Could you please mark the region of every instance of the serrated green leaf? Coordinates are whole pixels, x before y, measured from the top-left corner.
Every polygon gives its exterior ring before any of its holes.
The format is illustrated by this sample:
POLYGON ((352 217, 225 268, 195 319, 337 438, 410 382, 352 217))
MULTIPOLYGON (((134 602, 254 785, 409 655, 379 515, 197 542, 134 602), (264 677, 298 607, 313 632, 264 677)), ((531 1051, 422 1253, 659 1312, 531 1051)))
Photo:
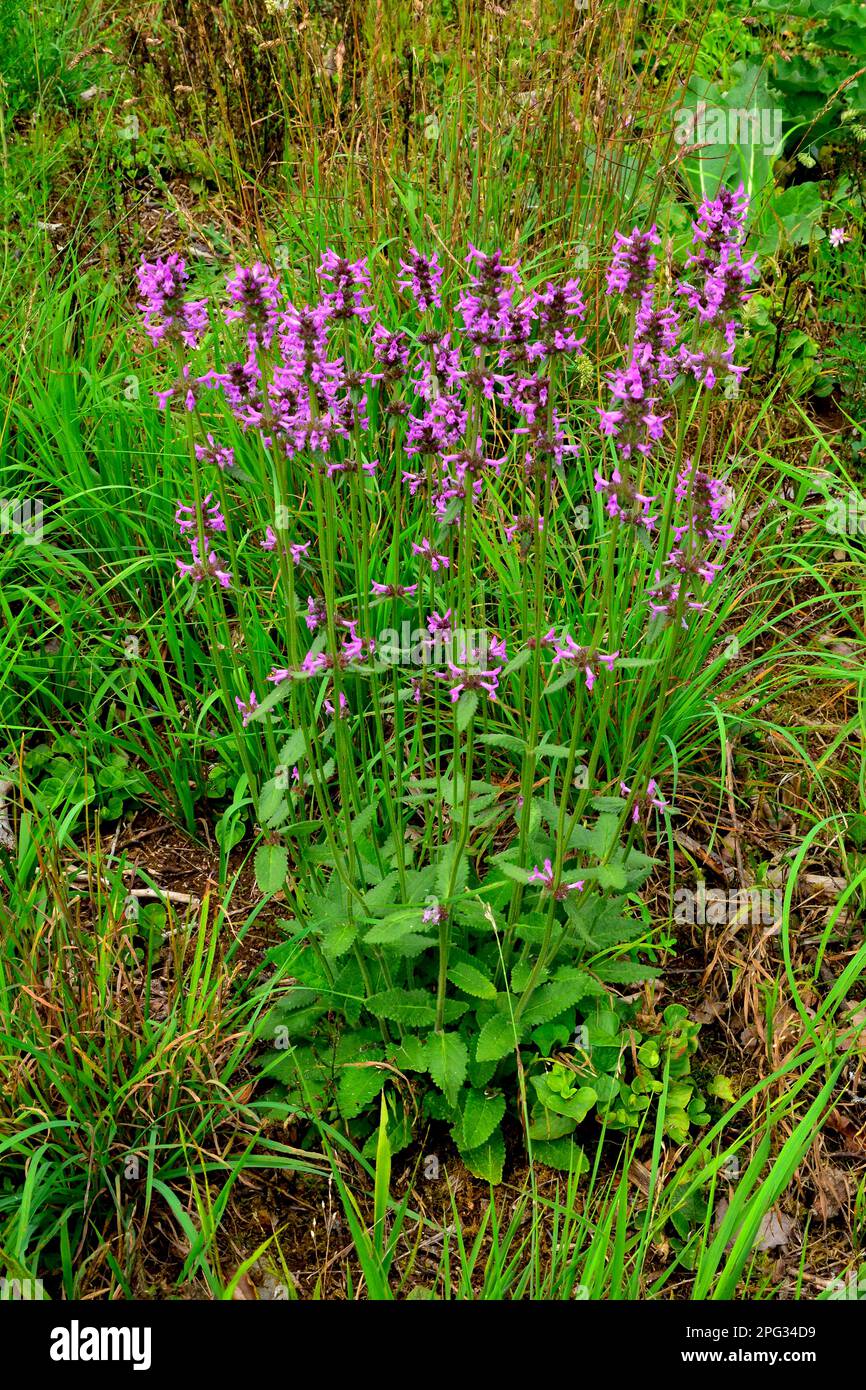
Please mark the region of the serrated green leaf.
MULTIPOLYGON (((436 870, 435 891, 439 899, 447 901, 450 893, 454 859, 458 847, 455 841, 450 841, 443 851, 442 856, 436 870)), ((454 895, 461 893, 466 884, 468 876, 468 861, 464 852, 460 857, 454 877, 453 891, 454 895)))
POLYGON ((522 884, 528 884, 530 879, 530 871, 515 864, 499 861, 500 868, 507 878, 522 884))
MULTIPOLYGON (((528 960, 515 963, 511 973, 511 988, 514 993, 519 994, 523 992, 527 985, 534 969, 534 961, 528 960)), ((547 971, 543 970, 539 976, 539 983, 546 979, 547 971)))
POLYGON ((401 1045, 393 1057, 394 1065, 401 1070, 423 1072, 427 1070, 426 1050, 425 1043, 419 1038, 412 1034, 407 1034, 404 1038, 401 1045))
POLYGON ((528 647, 524 647, 521 651, 517 652, 513 658, 506 664, 501 674, 502 679, 519 670, 529 661, 532 654, 532 649, 528 647))
POLYGON ((465 962, 457 962, 448 969, 447 977, 456 987, 477 998, 484 999, 491 999, 496 997, 497 992, 495 984, 475 966, 465 962))
POLYGON ((648 979, 658 978, 662 973, 661 969, 626 960, 610 960, 593 965, 594 973, 602 980, 611 983, 629 984, 641 982, 648 979))
POLYGON ((585 972, 575 971, 570 977, 557 978, 542 986, 531 996, 531 1000, 521 1015, 521 1022, 530 1028, 549 1022, 567 1009, 574 1007, 580 999, 592 991, 593 979, 585 972))
POLYGON ((551 681, 544 689, 543 693, 547 696, 553 695, 570 684, 574 682, 578 672, 578 668, 574 667, 565 672, 557 678, 551 681))
POLYGON ((410 933, 417 932, 421 924, 421 909, 406 909, 390 915, 372 926, 363 938, 367 944, 392 944, 410 933))
POLYGON ((390 943, 386 943, 384 948, 406 959, 413 959, 424 952, 431 949, 433 942, 429 936, 411 932, 390 943))
POLYGON ((364 895, 365 904, 371 913, 378 913, 383 911, 394 903, 400 884, 400 874, 395 870, 388 874, 364 895))
POLYGON ((360 811, 351 821, 350 830, 351 837, 353 842, 358 841, 374 820, 376 815, 376 804, 372 803, 360 811))
MULTIPOLYGON (((299 728, 291 732, 279 751, 279 762, 281 766, 291 769, 305 754, 305 739, 303 730, 299 728)), ((292 682, 286 682, 289 686, 292 682)))
POLYGON ((478 705, 478 693, 473 690, 464 690, 458 699, 456 711, 456 725, 458 732, 463 732, 467 728, 474 716, 478 705))
POLYGON ((468 1077, 470 1084, 473 1088, 482 1090, 489 1085, 495 1072, 497 1064, 494 1060, 481 1063, 471 1057, 468 1069, 468 1077))
POLYGON ((336 959, 351 949, 357 936, 358 924, 347 919, 326 925, 320 929, 320 936, 322 943, 322 948, 326 956, 336 959))
POLYGON ((610 863, 598 866, 597 879, 601 888, 619 891, 626 889, 628 879, 627 873, 622 865, 610 863))
POLYGON ((434 1082, 442 1091, 451 1104, 456 1104, 457 1095, 465 1079, 468 1062, 468 1048, 459 1033, 434 1033, 428 1038, 425 1049, 425 1056, 429 1073, 434 1082))
POLYGON ((309 893, 306 900, 308 917, 314 928, 339 922, 345 915, 345 908, 342 902, 315 894, 309 893))
POLYGON ((346 1064, 341 1070, 337 1086, 337 1099, 340 1112, 345 1119, 355 1118, 369 1107, 388 1079, 389 1075, 387 1069, 370 1064, 346 1064))
POLYGON ((559 1138, 548 1142, 538 1142, 533 1145, 533 1158, 537 1162, 561 1171, 581 1175, 589 1170, 589 1162, 582 1148, 570 1138, 559 1138))
POLYGON ((487 1142, 500 1123, 505 1112, 505 1099, 503 1095, 486 1096, 483 1091, 473 1089, 466 1092, 459 1127, 460 1139, 454 1136, 460 1147, 469 1150, 477 1149, 487 1142))
POLYGON ((264 895, 271 895, 281 891, 285 883, 288 865, 288 853, 286 847, 279 845, 261 845, 257 851, 255 857, 255 875, 258 888, 264 895))
POLYGON ((517 753, 523 755, 527 746, 525 740, 496 731, 480 735, 477 742, 487 745, 492 745, 505 751, 517 753))
POLYGON ((285 818, 283 812, 288 810, 285 787, 279 783, 277 779, 273 778, 266 782, 262 787, 259 798, 258 815, 259 823, 268 828, 273 828, 280 817, 285 818))
POLYGON ((501 1131, 498 1127, 483 1144, 474 1149, 461 1149, 461 1158, 468 1171, 475 1176, 495 1184, 501 1183, 505 1157, 505 1144, 501 1131))
MULTIPOLYGON (((537 747, 536 754, 539 759, 544 758, 564 758, 570 756, 571 750, 567 745, 548 743, 542 743, 537 747)), ((581 756, 585 751, 583 748, 576 750, 576 756, 581 756)))
POLYGON ((273 690, 263 697, 251 714, 247 716, 248 722, 262 720, 276 705, 289 697, 292 693, 293 682, 290 678, 276 684, 273 690))
POLYGON ((512 1017, 498 1014, 485 1023, 479 1035, 476 1050, 476 1061, 480 1063, 487 1061, 497 1061, 512 1052, 515 1046, 515 1026, 512 1017))
POLYGON ((382 1018, 410 1027, 420 1027, 429 1026, 435 1023, 436 1014, 435 1001, 427 991, 420 989, 390 989, 371 996, 366 1002, 366 1007, 375 1017, 382 1018))

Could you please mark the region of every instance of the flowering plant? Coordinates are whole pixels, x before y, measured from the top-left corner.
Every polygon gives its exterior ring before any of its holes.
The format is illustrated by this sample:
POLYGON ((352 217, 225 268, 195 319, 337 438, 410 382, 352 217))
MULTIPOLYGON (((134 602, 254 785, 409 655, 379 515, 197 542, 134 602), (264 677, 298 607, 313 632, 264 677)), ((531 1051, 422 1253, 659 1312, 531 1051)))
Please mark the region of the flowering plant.
MULTIPOLYGON (((231 838, 245 814, 261 835, 255 866, 261 891, 286 896, 294 914, 287 943, 272 954, 294 979, 264 1033, 276 1045, 266 1067, 298 1109, 328 1103, 359 1124, 375 1094, 389 1086, 394 1144, 410 1135, 418 1098, 391 1079, 413 1073, 430 1076, 423 1113, 447 1120, 470 1168, 494 1178, 502 1174, 502 1120, 515 1088, 517 1047, 531 1044, 539 1064, 611 988, 659 973, 645 958, 658 950, 632 904, 654 861, 635 841, 651 839, 659 819, 675 813, 659 786, 658 735, 680 640, 707 608, 732 535, 725 484, 704 456, 711 393, 744 372, 734 361, 739 315, 756 267, 741 253, 747 205, 743 192, 723 189, 699 208, 690 249, 670 302, 661 300, 657 228, 617 236, 605 289, 627 327, 625 347, 594 420, 574 416, 571 391, 589 342, 587 307, 578 280, 525 285, 520 262, 470 245, 457 288, 435 254, 408 247, 392 277, 391 315, 376 306, 371 262, 324 250, 312 303, 300 302, 263 262, 233 271, 221 305, 195 297, 179 256, 144 264, 138 277, 146 332, 160 351, 173 351, 173 375, 156 398, 185 421, 190 491, 178 503, 177 590, 209 644, 222 711, 239 762, 234 798, 220 830, 231 838), (563 531, 563 498, 585 450, 591 454, 604 585, 575 612, 550 577, 550 556, 570 543, 563 531), (616 766, 606 741, 618 696, 629 685, 635 711, 616 766), (623 584, 644 625, 645 649, 631 643, 616 592, 623 584), (345 1064, 329 1072, 335 1026, 345 1064), (504 605, 501 578, 510 574, 518 599, 504 605), (395 643, 394 634, 414 623, 419 642, 395 643)), ((571 1165, 577 1150, 544 1136, 529 1130, 538 1157, 571 1165)))

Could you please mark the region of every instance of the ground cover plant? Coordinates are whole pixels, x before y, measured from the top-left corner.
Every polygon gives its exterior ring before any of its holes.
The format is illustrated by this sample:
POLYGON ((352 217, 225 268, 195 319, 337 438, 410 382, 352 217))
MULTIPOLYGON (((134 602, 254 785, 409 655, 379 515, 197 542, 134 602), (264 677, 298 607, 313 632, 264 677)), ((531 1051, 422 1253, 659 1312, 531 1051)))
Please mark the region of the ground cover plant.
POLYGON ((856 38, 821 8, 612 5, 208 5, 47 9, 2 60, 3 258, 0 853, 0 1251, 9 1278, 40 1280, 54 1298, 856 1298, 863 1260, 864 684, 862 397, 857 340, 863 312, 863 89, 856 38))

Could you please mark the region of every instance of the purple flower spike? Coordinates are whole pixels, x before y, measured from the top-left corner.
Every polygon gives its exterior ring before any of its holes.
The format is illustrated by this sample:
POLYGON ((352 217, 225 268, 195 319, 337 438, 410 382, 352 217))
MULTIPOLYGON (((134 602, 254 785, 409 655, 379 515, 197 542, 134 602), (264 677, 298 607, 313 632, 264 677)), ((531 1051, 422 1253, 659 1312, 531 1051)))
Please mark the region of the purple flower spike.
POLYGON ((216 466, 221 470, 231 469, 234 465, 234 448, 216 445, 213 434, 207 433, 207 445, 195 444, 195 454, 199 462, 206 462, 216 466))
POLYGON ((440 288, 443 272, 435 252, 428 258, 414 248, 410 248, 406 260, 400 259, 401 276, 397 280, 398 289, 411 293, 419 312, 423 313, 432 307, 441 307, 440 288))
MULTIPOLYGON (((209 493, 203 500, 201 507, 204 534, 212 535, 226 531, 226 523, 220 511, 218 503, 212 501, 213 494, 209 493)), ((175 520, 181 533, 198 532, 195 506, 179 504, 175 513, 175 520)))
POLYGON ((551 859, 547 858, 543 863, 543 869, 535 865, 529 876, 529 883, 539 883, 545 892, 549 893, 558 900, 562 900, 570 893, 576 891, 583 891, 586 881, 580 880, 555 885, 554 869, 551 859))
POLYGON ((459 667, 449 660, 447 663, 451 677, 450 696, 452 703, 456 703, 462 693, 469 690, 483 692, 493 702, 497 701, 498 679, 502 669, 500 666, 489 670, 480 670, 474 667, 459 667))
POLYGON ((606 654, 597 649, 580 647, 569 634, 565 634, 559 643, 554 645, 553 666, 565 662, 583 669, 587 691, 591 694, 598 675, 598 666, 603 666, 610 672, 614 670, 614 665, 620 654, 619 651, 606 654))
POLYGON ((278 279, 263 263, 257 262, 251 267, 237 266, 234 275, 227 280, 226 287, 231 305, 225 311, 226 322, 239 322, 247 326, 250 349, 254 351, 257 346, 270 347, 280 320, 282 297, 278 279))
POLYGON ((359 317, 366 323, 372 314, 372 306, 364 304, 364 295, 371 285, 367 259, 362 257, 353 262, 336 254, 331 248, 327 248, 323 254, 318 272, 319 279, 333 285, 334 289, 323 296, 323 304, 330 316, 337 320, 359 317))
POLYGON ((254 711, 257 707, 258 703, 257 697, 254 690, 250 690, 248 699, 245 703, 240 697, 235 697, 235 703, 242 718, 242 726, 246 727, 252 717, 254 711))
POLYGON ((188 349, 196 347, 208 325, 207 300, 185 300, 183 296, 189 279, 184 260, 174 253, 153 263, 143 260, 137 271, 139 288, 143 301, 139 306, 144 316, 145 329, 154 345, 166 339, 180 340, 188 349))
POLYGON ((200 559, 197 538, 190 538, 189 543, 191 555, 191 561, 187 563, 178 559, 176 562, 179 573, 184 577, 190 578, 194 583, 199 583, 208 578, 215 578, 221 587, 226 588, 230 587, 231 581, 231 573, 222 569, 215 553, 211 551, 204 562, 200 559))
MULTIPOLYGON (((637 797, 631 811, 631 821, 636 824, 642 817, 647 817, 653 809, 663 814, 667 809, 667 804, 661 796, 656 783, 654 779, 650 778, 647 785, 647 789, 643 798, 637 797)), ((621 796, 628 797, 631 793, 631 789, 621 780, 620 785, 621 796)))
POLYGON ((412 542, 412 554, 427 557, 430 561, 431 568, 435 573, 441 568, 450 569, 450 560, 448 556, 434 552, 429 539, 424 538, 420 544, 412 542))
POLYGON ((640 301, 653 278, 658 260, 650 248, 661 244, 654 224, 645 234, 635 227, 628 237, 619 232, 615 233, 615 237, 612 260, 607 272, 607 294, 619 293, 630 299, 640 301))

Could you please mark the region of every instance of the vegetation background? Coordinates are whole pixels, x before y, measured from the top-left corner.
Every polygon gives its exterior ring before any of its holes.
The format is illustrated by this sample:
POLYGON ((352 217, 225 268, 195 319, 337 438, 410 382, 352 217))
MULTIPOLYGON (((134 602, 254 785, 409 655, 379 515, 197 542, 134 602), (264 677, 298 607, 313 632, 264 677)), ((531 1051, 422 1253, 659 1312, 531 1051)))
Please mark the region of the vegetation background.
MULTIPOLYGON (((0 0, 0 422, 0 664, 0 1080, 0 1264, 14 1277, 43 1278, 53 1297, 811 1298, 850 1296, 866 1272, 866 1082, 862 1083, 866 786, 864 755, 864 179, 866 175, 866 6, 815 0, 650 4, 554 0, 151 3, 0 0), (599 308, 614 232, 657 223, 666 249, 687 240, 698 200, 721 180, 750 193, 749 247, 761 276, 748 308, 742 390, 715 401, 707 425, 713 454, 734 469, 738 530, 735 575, 714 618, 684 655, 658 730, 678 816, 665 822, 639 908, 660 978, 640 987, 638 1035, 673 1004, 701 1031, 695 1076, 718 1090, 708 1123, 677 1142, 663 1122, 590 1145, 588 1173, 563 1172, 525 1157, 516 1121, 497 1187, 462 1164, 447 1124, 430 1115, 401 1150, 378 1090, 351 1120, 330 1093, 309 1109, 274 1094, 262 1044, 264 1021, 292 983, 283 891, 263 891, 257 824, 238 804, 239 761, 208 702, 214 668, 174 582, 174 509, 189 465, 184 446, 153 400, 156 370, 134 312, 138 261, 180 250, 209 289, 237 264, 263 258, 303 294, 327 245, 380 259, 416 240, 455 267, 469 242, 516 257, 537 276, 581 274, 597 358, 579 383, 582 401, 600 405, 623 328, 599 308), (697 882, 778 891, 784 905, 771 923, 677 922, 676 886, 697 882), (683 137, 682 112, 715 109, 779 114, 778 139, 683 137), (9 514, 22 496, 44 506, 38 545, 9 514)), ((557 554, 554 582, 562 594, 598 578, 597 558, 578 549, 557 554)))

